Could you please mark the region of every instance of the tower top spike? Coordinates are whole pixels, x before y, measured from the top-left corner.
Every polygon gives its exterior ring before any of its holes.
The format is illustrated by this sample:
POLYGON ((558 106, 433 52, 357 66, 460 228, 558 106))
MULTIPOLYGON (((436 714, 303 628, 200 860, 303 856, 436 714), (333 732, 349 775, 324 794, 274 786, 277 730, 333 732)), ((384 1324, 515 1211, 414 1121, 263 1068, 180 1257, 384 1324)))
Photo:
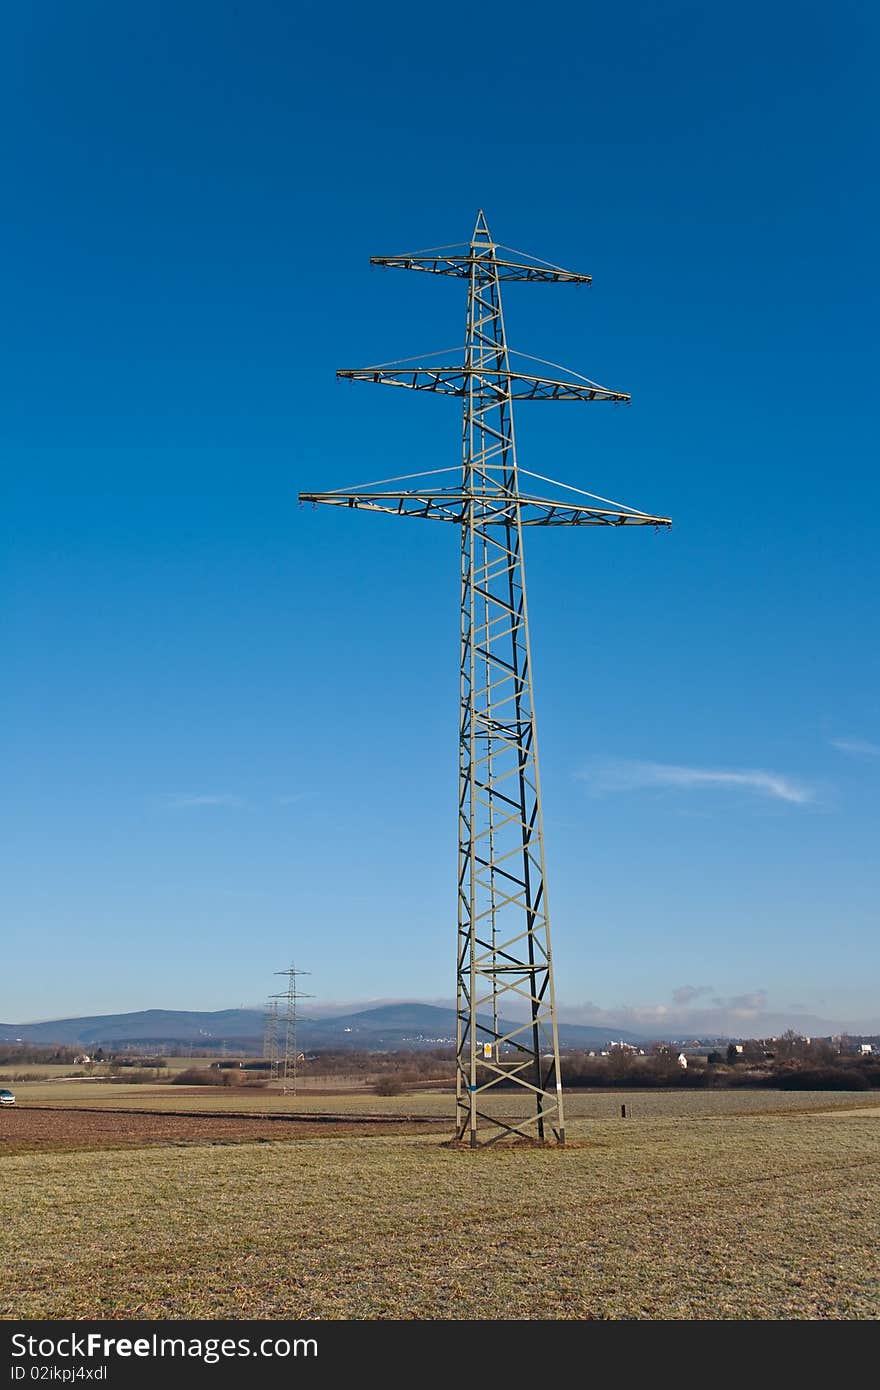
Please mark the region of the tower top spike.
POLYGON ((483 209, 479 209, 476 218, 472 239, 472 244, 479 242, 482 244, 491 243, 491 236, 483 209))

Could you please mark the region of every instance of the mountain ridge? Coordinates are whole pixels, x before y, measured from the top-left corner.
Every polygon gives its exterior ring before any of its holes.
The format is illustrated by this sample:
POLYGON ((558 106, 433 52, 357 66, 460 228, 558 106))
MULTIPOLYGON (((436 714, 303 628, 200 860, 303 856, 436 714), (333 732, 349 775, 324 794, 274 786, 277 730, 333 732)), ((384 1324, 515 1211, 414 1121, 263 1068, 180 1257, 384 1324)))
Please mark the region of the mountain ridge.
MULTIPOLYGON (((149 1009, 116 1014, 84 1016, 26 1024, 0 1024, 0 1042, 20 1042, 40 1045, 177 1044, 215 1046, 253 1043, 262 1040, 265 1016, 261 1010, 241 1008, 211 1011, 149 1009)), ((446 1046, 454 1044, 456 1015, 454 1009, 412 1001, 358 1010, 325 1018, 302 1018, 297 1025, 298 1044, 303 1047, 347 1048, 362 1050, 388 1050, 392 1048, 446 1046)), ((559 1023, 561 1045, 588 1048, 605 1045, 613 1039, 636 1043, 639 1039, 626 1029, 559 1023)), ((517 1025, 505 1021, 505 1030, 517 1025)))

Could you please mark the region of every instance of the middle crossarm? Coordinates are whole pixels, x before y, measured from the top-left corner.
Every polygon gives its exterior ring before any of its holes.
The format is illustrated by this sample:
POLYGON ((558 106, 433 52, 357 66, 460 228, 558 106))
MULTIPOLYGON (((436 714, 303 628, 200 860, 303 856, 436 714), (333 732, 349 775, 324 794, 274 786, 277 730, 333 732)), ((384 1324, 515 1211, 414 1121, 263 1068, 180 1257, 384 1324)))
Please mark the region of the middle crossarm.
POLYGON ((671 519, 628 509, 608 510, 525 495, 494 494, 468 494, 460 490, 438 491, 303 492, 298 495, 300 502, 462 523, 469 505, 475 509, 475 520, 481 525, 515 525, 515 510, 519 509, 521 526, 630 525, 671 527, 671 519))
POLYGON ((493 398, 517 400, 573 400, 586 401, 605 400, 627 404, 631 398, 629 394, 615 391, 584 379, 569 381, 528 374, 490 369, 484 366, 470 368, 462 365, 438 366, 413 365, 396 368, 371 367, 352 369, 339 369, 336 374, 339 379, 371 382, 455 396, 468 395, 470 377, 479 379, 481 392, 493 398))

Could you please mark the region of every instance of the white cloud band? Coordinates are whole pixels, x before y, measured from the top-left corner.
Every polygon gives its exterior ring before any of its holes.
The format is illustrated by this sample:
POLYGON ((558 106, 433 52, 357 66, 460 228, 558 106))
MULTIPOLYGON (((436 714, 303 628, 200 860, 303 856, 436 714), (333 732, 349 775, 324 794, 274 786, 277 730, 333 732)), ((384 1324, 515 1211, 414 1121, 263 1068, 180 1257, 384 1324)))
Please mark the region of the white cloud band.
POLYGON ((667 764, 657 762, 621 760, 600 763, 578 775, 580 779, 589 783, 595 791, 604 792, 634 790, 648 788, 674 788, 684 790, 694 790, 718 788, 740 788, 795 804, 805 804, 813 800, 813 793, 808 787, 780 774, 760 769, 726 770, 667 764))

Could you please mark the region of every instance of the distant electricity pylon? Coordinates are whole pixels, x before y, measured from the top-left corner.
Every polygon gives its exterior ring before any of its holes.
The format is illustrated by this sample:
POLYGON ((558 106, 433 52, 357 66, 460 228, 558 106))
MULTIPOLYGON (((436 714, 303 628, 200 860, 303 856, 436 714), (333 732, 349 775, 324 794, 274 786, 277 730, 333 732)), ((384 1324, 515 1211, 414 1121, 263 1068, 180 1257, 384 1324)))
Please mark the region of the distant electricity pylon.
POLYGON ((271 1080, 277 1079, 279 1066, 279 1011, 277 997, 272 997, 267 1001, 264 1018, 263 1059, 269 1063, 271 1080))
MULTIPOLYGON (((475 1147, 508 1137, 545 1139, 547 1128, 564 1144, 564 1116, 546 886, 542 817, 523 554, 524 526, 670 526, 670 521, 517 468, 513 415, 513 400, 627 401, 631 398, 569 371, 564 378, 511 369, 501 304, 500 281, 589 284, 591 279, 494 243, 481 210, 470 243, 404 255, 370 258, 373 264, 466 279, 468 287, 466 337, 462 359, 448 366, 408 360, 336 372, 339 376, 463 398, 462 465, 328 492, 300 493, 302 501, 455 523, 461 533, 461 585, 457 1007, 457 1139, 475 1147), (521 492, 521 474, 569 494, 567 498, 521 492), (511 1083, 514 1095, 527 1103, 517 1108, 509 1098, 511 1083), (454 473, 457 480, 438 484, 438 476, 454 473), (508 1090, 490 1095, 503 1082, 508 1090)), ((539 359, 529 360, 554 371, 565 371, 539 359)))
POLYGON ((283 1047, 279 1052, 276 1047, 276 1065, 274 1073, 281 1076, 283 1093, 296 1094, 297 1084, 297 1068, 299 1057, 297 1050, 296 1028, 299 1021, 297 1006, 300 999, 314 997, 299 991, 297 984, 298 977, 311 972, 298 970, 292 965, 286 970, 273 973, 288 977, 288 986, 285 991, 272 997, 273 1000, 284 1001, 284 1012, 278 1014, 278 1023, 283 1041, 283 1047))

